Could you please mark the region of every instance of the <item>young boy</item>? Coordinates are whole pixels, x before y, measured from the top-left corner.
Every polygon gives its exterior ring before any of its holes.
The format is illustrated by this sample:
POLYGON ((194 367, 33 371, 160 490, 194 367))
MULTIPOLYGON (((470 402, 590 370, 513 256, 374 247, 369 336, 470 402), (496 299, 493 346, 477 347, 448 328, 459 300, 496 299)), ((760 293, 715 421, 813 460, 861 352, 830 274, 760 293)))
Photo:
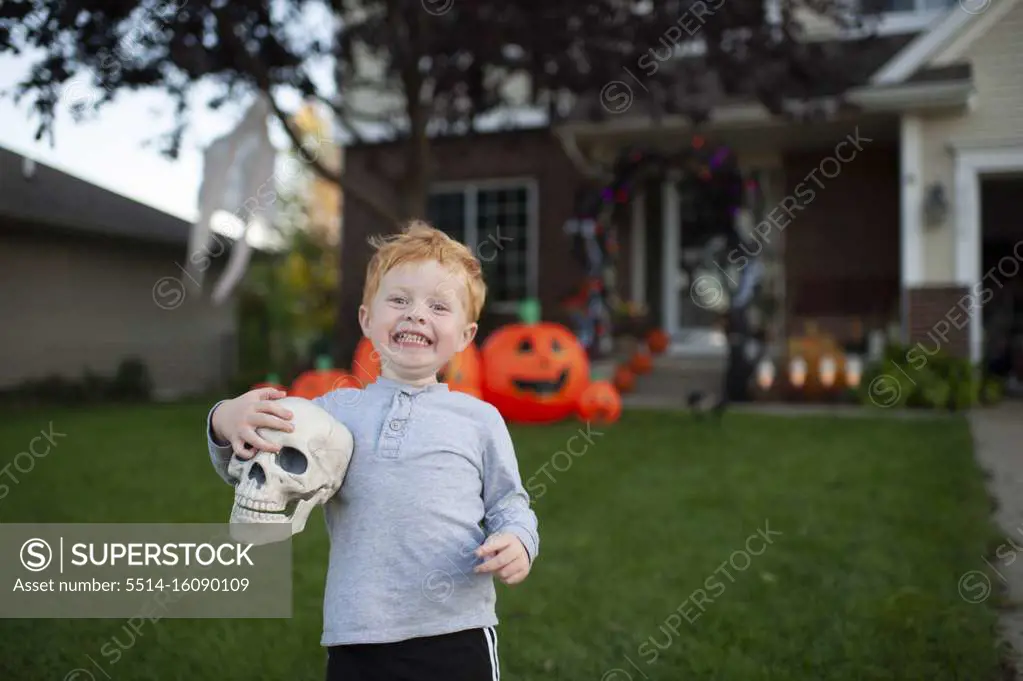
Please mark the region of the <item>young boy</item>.
MULTIPOLYGON (((342 389, 313 400, 351 430, 356 447, 341 490, 324 506, 330 542, 321 645, 328 647, 327 681, 496 681, 499 677, 493 574, 511 586, 525 579, 538 552, 537 520, 522 484, 510 435, 500 413, 491 405, 437 383, 437 371, 474 339, 486 291, 479 262, 465 246, 424 223, 415 220, 400 235, 373 242, 377 250, 368 267, 359 322, 381 358, 381 376, 362 390, 342 389)), ((278 447, 258 436, 256 428, 292 429, 292 414, 275 402, 285 393, 263 388, 214 405, 207 422, 210 455, 217 472, 232 485, 226 469, 233 452, 246 459, 256 450, 277 451, 278 447)))

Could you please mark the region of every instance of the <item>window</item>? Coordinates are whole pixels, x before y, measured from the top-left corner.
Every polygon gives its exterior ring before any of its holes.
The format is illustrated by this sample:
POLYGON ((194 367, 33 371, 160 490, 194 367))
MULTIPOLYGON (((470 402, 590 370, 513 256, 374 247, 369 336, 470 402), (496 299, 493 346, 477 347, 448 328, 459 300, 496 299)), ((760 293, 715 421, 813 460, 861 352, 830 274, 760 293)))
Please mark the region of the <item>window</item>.
POLYGON ((437 186, 428 198, 427 216, 432 224, 468 246, 481 261, 488 289, 487 302, 500 309, 510 309, 523 299, 537 296, 537 220, 535 183, 528 180, 482 182, 457 186, 437 186))

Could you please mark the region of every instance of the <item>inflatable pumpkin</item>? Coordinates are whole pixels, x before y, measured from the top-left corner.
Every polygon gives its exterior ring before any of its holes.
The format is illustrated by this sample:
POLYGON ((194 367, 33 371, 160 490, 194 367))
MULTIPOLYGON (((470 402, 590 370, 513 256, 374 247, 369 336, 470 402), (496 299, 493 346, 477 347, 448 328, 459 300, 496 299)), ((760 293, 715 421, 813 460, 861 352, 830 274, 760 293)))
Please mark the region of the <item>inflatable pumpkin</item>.
POLYGON ((640 350, 635 353, 630 361, 629 365, 632 371, 637 375, 643 375, 651 372, 653 367, 652 357, 650 353, 644 350, 640 350))
POLYGON ((483 398, 497 408, 508 421, 544 423, 564 419, 576 411, 579 398, 589 382, 589 360, 583 347, 572 332, 563 325, 549 322, 511 324, 500 328, 488 337, 481 351, 483 363, 483 398))
POLYGON ((351 374, 360 382, 359 388, 374 382, 381 372, 380 356, 369 339, 364 336, 358 343, 353 357, 351 374))
POLYGON ((287 388, 279 383, 279 378, 277 374, 268 374, 266 381, 254 384, 251 389, 273 388, 282 391, 287 392, 287 388))
POLYGON ((463 351, 453 356, 442 372, 443 382, 447 383, 450 390, 469 394, 482 400, 482 365, 480 351, 474 343, 470 343, 463 351))
POLYGON ((635 382, 635 376, 631 369, 625 365, 621 365, 615 371, 613 379, 613 383, 619 392, 623 394, 629 392, 634 388, 635 382))
POLYGON ((295 379, 288 392, 290 396, 296 396, 311 400, 337 389, 345 387, 362 387, 356 378, 345 372, 330 367, 330 358, 322 356, 317 359, 317 368, 302 373, 295 379))
POLYGON ((651 353, 656 354, 662 354, 667 348, 670 340, 666 332, 661 329, 653 329, 647 334, 646 341, 651 353))
POLYGON ((609 381, 597 381, 590 384, 584 391, 579 401, 578 416, 584 421, 602 424, 608 424, 616 422, 621 415, 622 405, 621 398, 618 391, 609 381))

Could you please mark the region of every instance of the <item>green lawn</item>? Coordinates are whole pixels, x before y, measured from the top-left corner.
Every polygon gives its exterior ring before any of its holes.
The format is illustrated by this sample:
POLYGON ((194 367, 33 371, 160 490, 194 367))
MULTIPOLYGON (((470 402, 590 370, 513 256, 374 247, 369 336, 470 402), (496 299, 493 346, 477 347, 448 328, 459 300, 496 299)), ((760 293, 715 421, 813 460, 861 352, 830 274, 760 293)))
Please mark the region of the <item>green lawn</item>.
MULTIPOLYGON (((786 681, 943 680, 995 681, 999 673, 994 604, 968 605, 957 594, 959 576, 980 567, 992 534, 982 479, 971 459, 968 431, 963 420, 916 421, 792 418, 729 414, 720 426, 668 413, 629 412, 562 472, 548 463, 580 425, 513 429, 524 480, 548 464, 533 482, 542 541, 541 555, 526 583, 511 589, 499 585, 500 647, 505 679, 786 681), (769 528, 771 542, 748 538, 769 528)), ((1 468, 50 422, 67 437, 0 501, 0 522, 225 522, 232 494, 209 466, 203 440, 204 404, 7 413, 0 422, 1 468)), ((98 652, 114 635, 127 642, 124 620, 0 620, 0 680, 9 681, 61 680, 75 667, 90 668, 88 655, 102 664, 95 679, 249 681, 322 679, 325 655, 318 645, 327 543, 321 513, 317 512, 294 544, 294 618, 290 620, 164 620, 144 626, 134 645, 113 665, 98 652)), ((563 470, 568 460, 559 455, 553 463, 563 470)))

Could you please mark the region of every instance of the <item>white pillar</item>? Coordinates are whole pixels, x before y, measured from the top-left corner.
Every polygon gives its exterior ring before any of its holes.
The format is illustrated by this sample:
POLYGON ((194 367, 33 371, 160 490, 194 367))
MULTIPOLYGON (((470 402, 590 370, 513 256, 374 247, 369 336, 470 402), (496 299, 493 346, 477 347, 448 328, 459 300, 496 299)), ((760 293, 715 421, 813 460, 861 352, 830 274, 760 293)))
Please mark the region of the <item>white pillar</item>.
MULTIPOLYGON (((955 217, 954 225, 955 271, 955 280, 958 285, 967 287, 968 291, 979 298, 981 291, 975 290, 976 284, 981 281, 981 196, 979 175, 983 166, 968 154, 959 152, 956 157, 954 176, 954 195, 955 217)), ((969 328, 970 360, 978 363, 983 357, 983 315, 979 309, 970 316, 969 328)))
POLYGON ((909 342, 909 310, 908 289, 919 286, 924 283, 924 249, 921 217, 923 194, 923 144, 922 121, 918 116, 902 115, 900 122, 900 213, 901 249, 900 270, 901 274, 902 316, 901 323, 905 342, 909 342))
POLYGON ((663 246, 662 259, 662 306, 665 331, 671 336, 679 333, 679 286, 680 234, 680 207, 677 189, 673 176, 662 182, 662 242, 663 246))

